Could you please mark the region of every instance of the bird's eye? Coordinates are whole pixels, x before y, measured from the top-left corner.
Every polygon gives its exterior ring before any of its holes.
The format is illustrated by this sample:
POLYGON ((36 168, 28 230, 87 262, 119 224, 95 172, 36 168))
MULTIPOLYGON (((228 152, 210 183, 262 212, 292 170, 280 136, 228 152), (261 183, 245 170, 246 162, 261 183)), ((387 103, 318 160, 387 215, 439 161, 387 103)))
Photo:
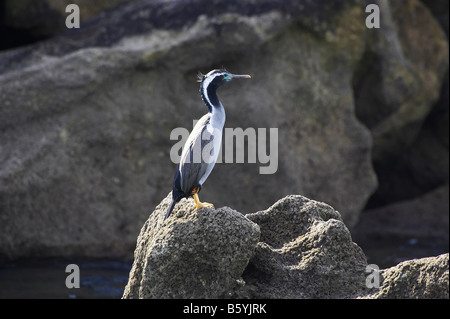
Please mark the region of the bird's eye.
POLYGON ((231 75, 229 74, 225 74, 224 77, 225 82, 226 81, 230 81, 231 79, 231 75))

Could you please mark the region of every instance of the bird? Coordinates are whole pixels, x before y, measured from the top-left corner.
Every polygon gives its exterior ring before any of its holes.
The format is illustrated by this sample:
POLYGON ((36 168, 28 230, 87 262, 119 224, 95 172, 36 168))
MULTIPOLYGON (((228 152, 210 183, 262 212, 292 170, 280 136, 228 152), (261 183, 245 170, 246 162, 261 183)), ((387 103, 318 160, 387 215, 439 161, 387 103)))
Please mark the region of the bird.
POLYGON ((212 203, 201 202, 198 195, 202 188, 202 186, 212 171, 215 164, 221 147, 222 133, 226 117, 224 108, 222 104, 218 99, 216 91, 222 85, 229 82, 234 79, 249 79, 252 77, 246 74, 240 75, 231 73, 224 69, 214 69, 205 75, 198 73, 198 82, 200 82, 200 92, 202 99, 208 108, 209 112, 202 117, 196 124, 185 143, 182 152, 181 157, 176 169, 173 181, 172 196, 172 200, 165 215, 164 220, 168 218, 175 206, 177 202, 184 198, 193 197, 196 205, 196 210, 205 207, 214 207, 212 203))

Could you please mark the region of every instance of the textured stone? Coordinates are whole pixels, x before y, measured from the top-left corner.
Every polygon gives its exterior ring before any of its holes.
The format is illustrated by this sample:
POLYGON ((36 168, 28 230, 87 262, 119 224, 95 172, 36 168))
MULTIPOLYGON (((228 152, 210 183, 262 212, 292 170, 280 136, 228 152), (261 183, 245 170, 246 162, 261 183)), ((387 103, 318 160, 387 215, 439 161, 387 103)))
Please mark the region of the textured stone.
POLYGON ((449 253, 434 257, 409 260, 401 263, 396 266, 380 271, 381 283, 380 288, 374 288, 365 298, 383 299, 387 298, 392 299, 449 299, 449 253))
POLYGON ((352 298, 364 291, 366 259, 362 250, 353 242, 349 231, 342 221, 340 214, 327 204, 311 200, 301 196, 287 196, 277 202, 265 211, 247 215, 248 218, 259 225, 261 230, 261 239, 243 277, 246 284, 241 295, 252 298, 352 298))
POLYGON ((137 241, 135 257, 128 284, 125 289, 124 298, 217 298, 221 297, 246 298, 352 298, 364 291, 366 261, 362 250, 354 243, 338 212, 328 205, 299 196, 287 196, 266 210, 245 216, 229 208, 196 210, 192 200, 182 200, 175 207, 173 215, 163 223, 162 219, 170 202, 169 195, 156 208, 143 227, 137 241))
POLYGON ((250 221, 240 213, 226 207, 215 210, 210 208, 204 208, 197 211, 192 199, 184 199, 180 202, 167 220, 163 221, 164 215, 171 201, 171 193, 156 208, 143 227, 137 241, 135 257, 128 284, 125 289, 123 298, 221 298, 230 297, 233 291, 244 284, 241 276, 252 254, 260 235, 259 227, 250 221))
POLYGON ((133 265, 123 298, 275 298, 279 299, 308 298, 448 298, 448 254, 403 262, 391 268, 374 271, 371 265, 367 265, 366 258, 360 247, 352 241, 349 231, 342 221, 340 214, 329 205, 298 195, 285 196, 266 210, 244 215, 227 207, 217 209, 207 208, 196 210, 192 199, 179 201, 169 219, 162 221, 171 199, 170 193, 155 209, 143 226, 137 241, 133 265))

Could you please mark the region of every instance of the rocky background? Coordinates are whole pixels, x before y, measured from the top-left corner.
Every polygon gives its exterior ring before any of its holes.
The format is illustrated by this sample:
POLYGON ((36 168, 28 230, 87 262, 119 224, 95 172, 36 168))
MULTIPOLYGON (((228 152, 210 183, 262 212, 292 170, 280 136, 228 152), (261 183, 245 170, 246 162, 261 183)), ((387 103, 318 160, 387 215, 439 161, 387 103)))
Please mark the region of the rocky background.
POLYGON ((221 207, 228 206, 245 214, 264 210, 286 195, 299 194, 329 204, 337 210, 353 238, 363 249, 393 239, 434 242, 448 251, 449 190, 448 1, 380 1, 381 29, 367 29, 365 23, 367 1, 353 0, 330 1, 230 0, 203 0, 181 1, 158 0, 100 1, 6 0, 0 6, 0 261, 26 257, 82 256, 131 258, 139 231, 149 215, 170 190, 175 166, 170 160, 170 132, 177 127, 192 128, 192 120, 201 117, 207 110, 200 98, 195 74, 223 66, 232 72, 252 74, 252 80, 220 88, 219 95, 227 111, 226 127, 279 128, 278 171, 272 175, 259 175, 258 164, 218 164, 202 190, 202 199, 221 207), (70 3, 79 3, 82 22, 81 29, 65 29, 65 6, 70 3))

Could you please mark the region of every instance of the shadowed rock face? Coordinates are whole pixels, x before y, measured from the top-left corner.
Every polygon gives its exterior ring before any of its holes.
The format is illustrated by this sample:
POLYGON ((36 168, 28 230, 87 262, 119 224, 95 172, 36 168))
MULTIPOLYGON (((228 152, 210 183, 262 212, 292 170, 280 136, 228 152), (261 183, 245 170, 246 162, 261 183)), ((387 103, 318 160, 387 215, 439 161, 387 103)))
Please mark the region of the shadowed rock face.
MULTIPOLYGON (((195 0, 188 3, 181 1, 133 1, 86 22, 81 28, 31 46, 0 53, 0 257, 73 255, 110 256, 129 255, 138 232, 148 213, 170 189, 175 165, 170 162, 169 152, 175 142, 169 139, 171 131, 176 127, 192 128, 192 120, 200 118, 207 110, 200 98, 195 74, 225 65, 231 72, 252 74, 252 80, 238 85, 232 84, 218 92, 227 112, 226 128, 278 128, 278 169, 274 175, 259 175, 259 164, 218 164, 202 190, 202 195, 219 207, 229 205, 244 213, 264 209, 283 196, 294 193, 325 201, 337 209, 347 225, 352 226, 377 184, 371 161, 372 138, 369 130, 358 121, 355 115, 355 83, 365 78, 368 38, 363 5, 358 1, 221 1, 195 0)), ((426 74, 438 84, 443 63, 438 62, 426 74)), ((433 40, 439 60, 446 56, 438 34, 433 40)), ((410 56, 426 65, 431 52, 410 56)), ((359 107, 367 111, 363 104, 373 96, 356 95, 359 107)), ((376 41, 370 52, 383 50, 383 42, 376 41)), ((421 94, 420 103, 427 104, 435 97, 421 94)), ((392 13, 408 17, 409 11, 396 8, 392 13)), ((370 79, 360 85, 366 90, 370 90, 370 79)), ((383 74, 394 64, 385 62, 383 74)), ((415 76, 415 72, 405 74, 405 81, 415 76)), ((391 61, 388 51, 380 60, 391 61)), ((395 132, 390 125, 383 132, 395 132)), ((416 50, 408 46, 408 53, 416 50)))
MULTIPOLYGON (((101 17, 87 20, 81 30, 77 30, 71 39, 59 38, 58 47, 43 46, 47 53, 61 54, 88 46, 111 46, 123 38, 142 34, 155 30, 171 30, 178 31, 195 23, 200 16, 212 18, 228 13, 251 17, 257 17, 273 11, 278 11, 286 17, 288 23, 293 20, 298 21, 305 27, 313 31, 323 31, 332 27, 329 19, 349 5, 357 5, 359 1, 336 1, 332 2, 320 1, 293 2, 289 3, 281 0, 240 1, 236 0, 218 1, 193 0, 187 1, 148 0, 140 1, 124 0, 102 1, 76 0, 72 1, 32 0, 7 0, 5 11, 6 20, 5 25, 22 29, 29 29, 34 35, 42 35, 57 34, 65 29, 66 5, 73 2, 80 7, 80 17, 82 21, 93 16, 102 9, 110 8, 122 2, 121 7, 105 12, 101 17)), ((222 26, 216 24, 218 34, 222 26)))
POLYGON ((196 209, 192 199, 183 199, 176 206, 171 216, 164 222, 163 218, 171 200, 170 193, 154 210, 142 228, 137 241, 133 264, 123 298, 342 298, 448 298, 448 255, 406 262, 376 273, 370 272, 362 249, 352 241, 349 231, 342 221, 340 214, 329 205, 297 195, 291 195, 281 199, 266 210, 244 216, 229 207, 196 209), (378 277, 372 280, 369 275, 378 277))

